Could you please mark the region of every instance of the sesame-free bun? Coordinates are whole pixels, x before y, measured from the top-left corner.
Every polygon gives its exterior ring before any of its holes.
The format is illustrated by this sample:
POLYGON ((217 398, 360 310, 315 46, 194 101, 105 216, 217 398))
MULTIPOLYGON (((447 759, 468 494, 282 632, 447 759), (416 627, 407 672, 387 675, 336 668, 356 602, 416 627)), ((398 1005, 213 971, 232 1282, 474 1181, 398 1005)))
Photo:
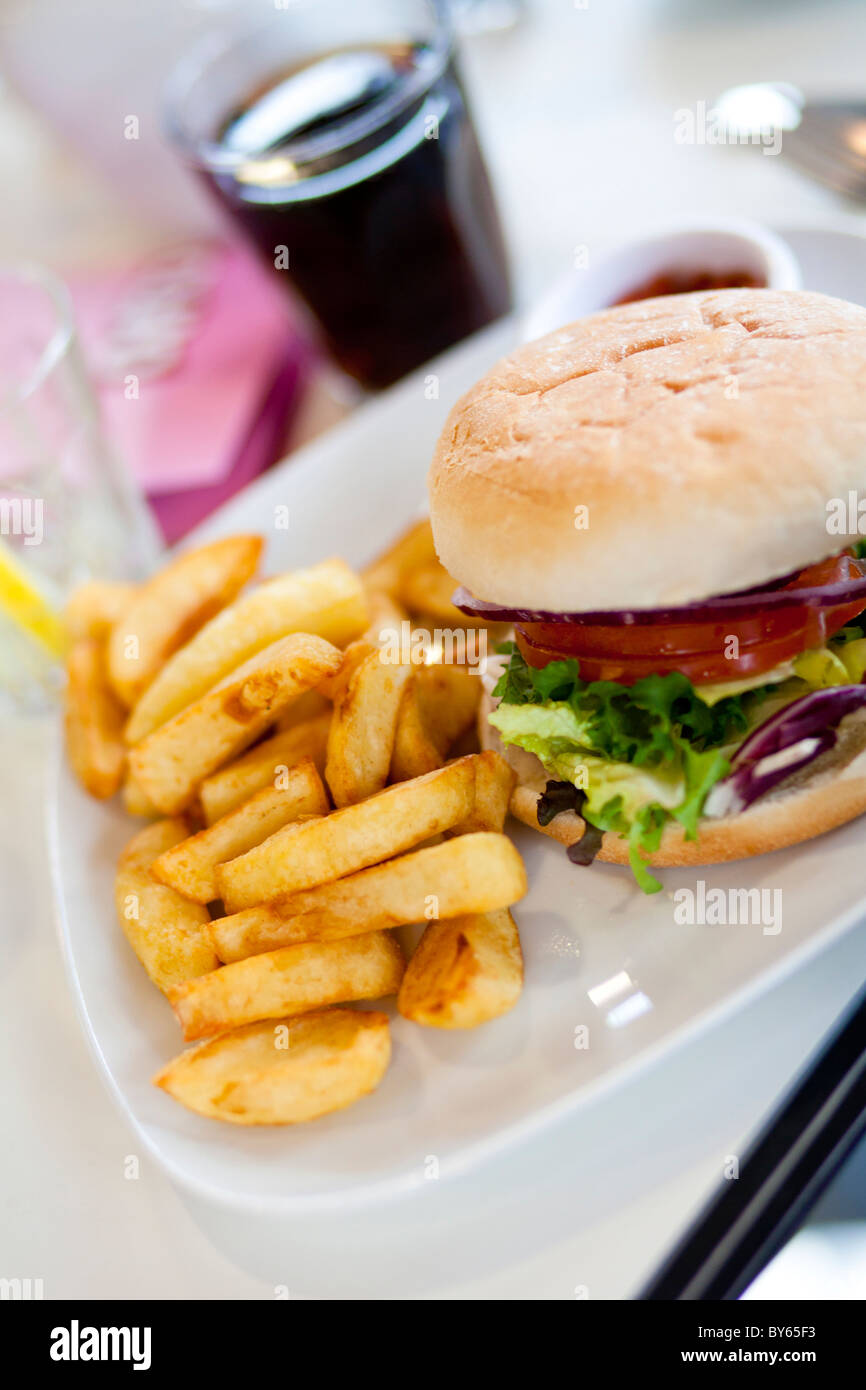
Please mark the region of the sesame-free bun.
MULTIPOLYGON (((686 840, 683 828, 672 820, 665 825, 659 849, 646 860, 655 867, 696 866, 742 859, 801 843, 843 825, 866 811, 866 712, 857 712, 841 722, 837 744, 742 812, 716 819, 700 818, 696 840, 686 840)), ((479 714, 479 734, 482 747, 498 749, 514 768, 519 778, 510 802, 511 813, 525 824, 567 846, 576 843, 584 834, 585 822, 573 811, 560 813, 545 827, 538 826, 536 805, 549 777, 538 759, 518 747, 504 747, 487 716, 493 706, 489 696, 484 696, 479 714)), ((628 864, 628 844, 622 836, 605 832, 598 860, 620 864, 628 864)))
POLYGON ((513 607, 555 611, 658 608, 758 585, 840 551, 857 532, 829 532, 827 502, 866 488, 866 309, 816 293, 736 289, 671 296, 623 305, 584 319, 523 347, 494 366, 453 408, 438 443, 429 476, 432 524, 437 551, 446 569, 479 598, 513 607))

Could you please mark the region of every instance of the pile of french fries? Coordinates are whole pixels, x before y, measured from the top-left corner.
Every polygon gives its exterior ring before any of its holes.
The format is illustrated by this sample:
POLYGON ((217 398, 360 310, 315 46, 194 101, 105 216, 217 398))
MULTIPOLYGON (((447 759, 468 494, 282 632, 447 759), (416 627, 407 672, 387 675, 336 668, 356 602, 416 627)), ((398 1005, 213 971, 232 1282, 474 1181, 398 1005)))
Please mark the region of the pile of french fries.
POLYGON ((173 1007, 189 1048, 161 1069, 154 1083, 196 1113, 238 1124, 288 1124, 312 1119, 351 1104, 378 1087, 391 1057, 390 1020, 384 1012, 343 1006, 395 996, 400 1015, 418 1024, 442 1028, 472 1028, 511 1009, 522 989, 523 963, 517 928, 508 909, 527 891, 523 861, 503 830, 515 775, 498 753, 477 751, 475 724, 481 689, 479 674, 427 645, 424 660, 395 660, 382 636, 408 624, 412 634, 466 622, 450 603, 453 583, 436 559, 429 524, 421 521, 360 576, 338 559, 255 583, 263 543, 257 536, 235 535, 186 552, 142 586, 90 583, 70 599, 66 732, 69 761, 84 788, 98 799, 121 794, 127 812, 147 820, 121 854, 116 877, 117 919, 145 970, 173 1007), (405 927, 424 930, 407 964, 405 927))

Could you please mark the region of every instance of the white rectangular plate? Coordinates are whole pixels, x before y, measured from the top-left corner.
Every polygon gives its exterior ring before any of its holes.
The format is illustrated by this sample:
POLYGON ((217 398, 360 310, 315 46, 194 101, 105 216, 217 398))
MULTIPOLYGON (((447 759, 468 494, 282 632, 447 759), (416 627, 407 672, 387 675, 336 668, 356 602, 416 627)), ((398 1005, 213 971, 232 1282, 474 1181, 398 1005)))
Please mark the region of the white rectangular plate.
MULTIPOLYGON (((571 866, 561 848, 528 830, 512 827, 529 872, 530 892, 516 910, 526 961, 526 988, 511 1014, 472 1033, 440 1033, 393 1018, 394 1060, 378 1092, 348 1110, 310 1125, 272 1130, 235 1128, 198 1118, 152 1087, 149 1078, 182 1047, 172 1012, 138 966, 113 916, 113 876, 117 855, 134 828, 118 806, 94 803, 75 785, 58 750, 55 786, 49 809, 52 862, 62 943, 85 1030, 112 1093, 149 1150, 176 1181, 201 1195, 238 1207, 287 1211, 353 1207, 421 1187, 426 1155, 437 1154, 443 1177, 464 1170, 577 1106, 793 968, 856 922, 866 907, 866 862, 861 821, 806 846, 729 866, 663 872, 665 891, 649 899, 639 894, 627 870, 599 864, 588 870, 571 866), (688 926, 675 923, 673 892, 700 879, 709 887, 781 889, 782 930, 770 936, 759 926, 688 926)), ((391 391, 269 474, 210 521, 201 535, 257 529, 269 538, 269 570, 307 565, 333 553, 363 565, 423 507, 425 472, 434 442, 451 402, 511 343, 511 329, 500 325, 391 391), (289 530, 276 528, 277 508, 288 508, 289 530)), ((856 245, 861 283, 866 265, 862 241, 856 245)))

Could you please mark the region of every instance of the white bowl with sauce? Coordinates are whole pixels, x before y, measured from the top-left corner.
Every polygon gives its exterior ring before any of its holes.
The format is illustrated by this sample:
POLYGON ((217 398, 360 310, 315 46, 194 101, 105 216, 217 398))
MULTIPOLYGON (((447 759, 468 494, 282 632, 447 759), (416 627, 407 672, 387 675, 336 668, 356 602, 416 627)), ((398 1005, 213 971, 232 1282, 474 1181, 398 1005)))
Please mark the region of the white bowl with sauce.
POLYGON ((759 224, 737 220, 681 227, 622 244, 603 255, 597 264, 591 259, 585 268, 577 268, 555 282, 521 320, 520 341, 531 341, 581 318, 622 302, 695 289, 743 285, 781 290, 801 289, 803 277, 795 254, 780 236, 759 224))

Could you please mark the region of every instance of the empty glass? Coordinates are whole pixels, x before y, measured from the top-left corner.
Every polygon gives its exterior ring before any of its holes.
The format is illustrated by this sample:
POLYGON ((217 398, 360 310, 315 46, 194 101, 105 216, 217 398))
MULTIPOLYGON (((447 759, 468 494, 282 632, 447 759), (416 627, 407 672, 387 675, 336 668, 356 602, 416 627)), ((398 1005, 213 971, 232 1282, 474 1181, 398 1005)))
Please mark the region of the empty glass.
POLYGON ((102 436, 96 403, 79 352, 68 294, 62 283, 40 268, 0 266, 0 707, 31 708, 42 706, 62 680, 63 631, 58 613, 73 586, 90 577, 128 578, 142 575, 153 562, 158 548, 150 517, 102 436))

